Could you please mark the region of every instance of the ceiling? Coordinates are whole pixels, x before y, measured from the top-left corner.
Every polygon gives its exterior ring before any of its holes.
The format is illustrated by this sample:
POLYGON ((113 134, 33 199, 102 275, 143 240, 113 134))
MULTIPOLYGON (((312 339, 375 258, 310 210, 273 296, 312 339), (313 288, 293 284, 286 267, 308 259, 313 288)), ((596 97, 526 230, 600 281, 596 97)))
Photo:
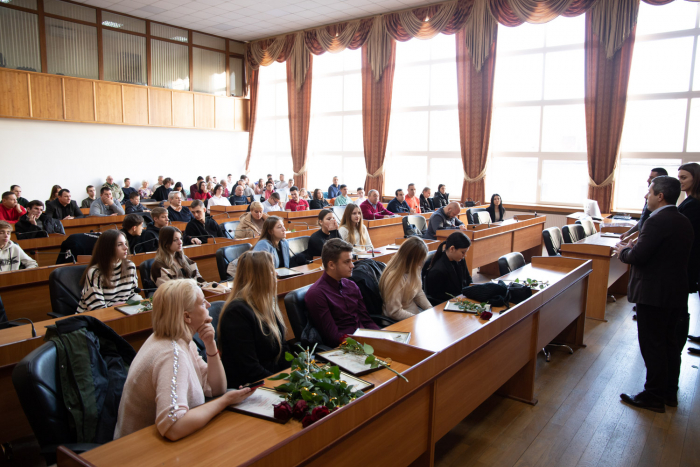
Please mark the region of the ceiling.
POLYGON ((76 0, 81 3, 156 21, 242 41, 249 41, 337 22, 390 12, 436 2, 432 0, 181 0, 76 0))

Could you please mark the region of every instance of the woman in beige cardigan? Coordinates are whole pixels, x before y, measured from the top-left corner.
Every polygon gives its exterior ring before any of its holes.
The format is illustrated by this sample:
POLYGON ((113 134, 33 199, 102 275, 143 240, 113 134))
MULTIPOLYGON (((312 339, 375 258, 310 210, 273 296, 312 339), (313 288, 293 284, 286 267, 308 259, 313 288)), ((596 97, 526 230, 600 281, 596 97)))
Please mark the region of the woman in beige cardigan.
POLYGON ((260 236, 262 230, 262 226, 265 220, 268 216, 263 211, 263 207, 261 203, 256 201, 250 204, 250 212, 242 215, 239 220, 240 222, 235 232, 235 238, 256 238, 260 236))
POLYGON ((428 249, 424 241, 417 237, 411 237, 402 244, 398 251, 390 261, 382 275, 379 284, 380 292, 384 303, 383 308, 383 314, 395 320, 403 320, 432 307, 422 289, 421 270, 427 256, 428 249))

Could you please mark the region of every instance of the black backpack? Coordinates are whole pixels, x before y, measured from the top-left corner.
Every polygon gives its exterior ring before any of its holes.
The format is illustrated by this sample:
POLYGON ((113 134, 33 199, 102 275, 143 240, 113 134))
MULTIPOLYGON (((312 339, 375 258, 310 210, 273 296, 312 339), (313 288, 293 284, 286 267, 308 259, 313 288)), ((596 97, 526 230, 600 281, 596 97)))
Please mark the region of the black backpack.
POLYGON ((475 300, 481 303, 487 303, 493 306, 498 307, 504 306, 509 309, 510 303, 515 304, 522 302, 532 295, 532 288, 518 283, 513 283, 506 285, 501 279, 496 283, 488 282, 488 283, 472 285, 463 289, 461 294, 470 299, 475 300))
POLYGON ((381 315, 383 311, 383 302, 379 288, 379 282, 382 273, 386 267, 386 264, 370 259, 364 259, 355 263, 350 280, 356 283, 360 290, 366 306, 367 312, 371 315, 381 315))

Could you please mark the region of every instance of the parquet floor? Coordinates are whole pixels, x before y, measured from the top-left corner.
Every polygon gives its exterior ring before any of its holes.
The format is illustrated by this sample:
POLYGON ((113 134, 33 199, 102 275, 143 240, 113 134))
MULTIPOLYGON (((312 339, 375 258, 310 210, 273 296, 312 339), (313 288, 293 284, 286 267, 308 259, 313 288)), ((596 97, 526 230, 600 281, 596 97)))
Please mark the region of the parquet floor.
MULTIPOLYGON (((619 394, 623 392, 636 393, 643 389, 645 369, 638 345, 636 323, 632 318, 632 306, 623 296, 615 303, 608 303, 607 312, 608 322, 587 320, 584 342, 588 347, 574 351, 573 356, 559 349, 553 349, 551 363, 546 363, 543 355, 539 353, 536 392, 539 404, 532 406, 494 395, 444 437, 436 447, 436 467, 465 466, 548 466, 565 467, 622 466, 700 466, 700 380, 698 376, 700 357, 693 356, 684 351, 680 381, 679 406, 660 414, 629 407, 620 402, 619 394)), ((700 301, 696 293, 690 301, 691 334, 700 335, 700 301)))

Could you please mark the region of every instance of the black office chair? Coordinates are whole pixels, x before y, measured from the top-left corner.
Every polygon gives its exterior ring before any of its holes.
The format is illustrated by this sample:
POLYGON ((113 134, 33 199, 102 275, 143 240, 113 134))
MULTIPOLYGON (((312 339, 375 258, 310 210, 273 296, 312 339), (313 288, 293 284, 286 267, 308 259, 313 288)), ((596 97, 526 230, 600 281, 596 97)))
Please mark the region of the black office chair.
MULTIPOLYGON (((287 239, 288 244, 290 251, 290 256, 302 255, 308 249, 308 245, 310 236, 302 236, 299 237, 287 239)), ((310 260, 313 258, 307 258, 310 260)))
POLYGON ((412 236, 417 236, 422 238, 427 231, 427 224, 426 220, 423 216, 417 215, 408 215, 403 217, 402 222, 403 229, 404 233, 404 238, 408 238, 412 236))
MULTIPOLYGON (((467 218, 468 224, 478 224, 480 223, 479 218, 476 213, 482 212, 486 212, 488 216, 488 212, 486 209, 482 208, 468 208, 467 211, 467 218)), ((489 219, 490 221, 490 217, 489 215, 489 219)))
POLYGON ((586 217, 580 219, 575 222, 575 224, 580 224, 583 228, 586 237, 593 235, 597 232, 594 221, 590 217, 586 217))
MULTIPOLYGON (((142 262, 139 266, 139 273, 143 289, 156 289, 157 285, 153 281, 151 277, 151 269, 155 259, 149 259, 142 262)), ((151 290, 149 291, 144 291, 143 293, 145 298, 152 296, 155 292, 155 290, 151 290)))
POLYGON ((425 281, 427 273, 427 270, 436 252, 435 250, 433 251, 429 251, 421 271, 421 276, 423 287, 422 287, 425 293, 425 281))
MULTIPOLYGON (((314 342, 309 342, 302 338, 303 332, 309 322, 308 317, 308 309, 305 302, 305 297, 311 285, 294 290, 285 295, 284 300, 286 313, 291 327, 295 337, 303 347, 313 348, 314 342)), ((329 350, 332 349, 321 342, 317 342, 317 351, 329 350)))
POLYGON ((500 257, 498 260, 498 264, 499 270, 500 275, 505 275, 526 265, 525 259, 521 253, 517 252, 513 252, 500 257))
MULTIPOLYGON (((218 324, 221 312, 223 311, 223 306, 226 301, 217 301, 213 302, 208 310, 209 314, 212 318, 212 325, 215 331, 215 340, 219 341, 218 340, 218 324)), ((193 334, 193 340, 197 348, 199 354, 206 363, 208 360, 205 343, 201 339, 198 333, 193 334)))
POLYGON ((331 208, 339 224, 341 223, 347 206, 343 205, 344 206, 332 206, 331 208))
POLYGON ((76 313, 82 294, 82 288, 80 284, 80 280, 88 265, 76 265, 57 268, 50 273, 49 278, 49 291, 52 310, 48 315, 55 318, 71 315, 76 313))
POLYGON ((575 243, 580 240, 581 240, 587 236, 582 225, 576 224, 566 225, 562 227, 562 235, 564 243, 575 243))
POLYGON ((230 221, 222 224, 221 225, 222 230, 223 230, 227 237, 231 239, 235 238, 235 232, 238 227, 240 223, 240 221, 230 221))
POLYGON ((223 247, 217 250, 215 255, 216 259, 217 267, 221 281, 227 280, 231 280, 231 278, 227 273, 227 268, 230 262, 234 261, 244 253, 253 247, 250 243, 236 245, 223 247))
POLYGON ((558 227, 551 227, 543 231, 543 238, 547 252, 549 256, 559 256, 560 254, 561 245, 564 243, 561 231, 558 227))
POLYGON ((41 453, 46 460, 47 465, 56 464, 56 449, 62 444, 77 453, 84 452, 100 445, 99 444, 83 443, 78 443, 70 436, 75 430, 70 428, 67 413, 60 390, 60 379, 58 372, 57 352, 54 342, 46 342, 23 358, 16 366, 12 373, 12 381, 23 410, 36 437, 41 449, 41 453))

